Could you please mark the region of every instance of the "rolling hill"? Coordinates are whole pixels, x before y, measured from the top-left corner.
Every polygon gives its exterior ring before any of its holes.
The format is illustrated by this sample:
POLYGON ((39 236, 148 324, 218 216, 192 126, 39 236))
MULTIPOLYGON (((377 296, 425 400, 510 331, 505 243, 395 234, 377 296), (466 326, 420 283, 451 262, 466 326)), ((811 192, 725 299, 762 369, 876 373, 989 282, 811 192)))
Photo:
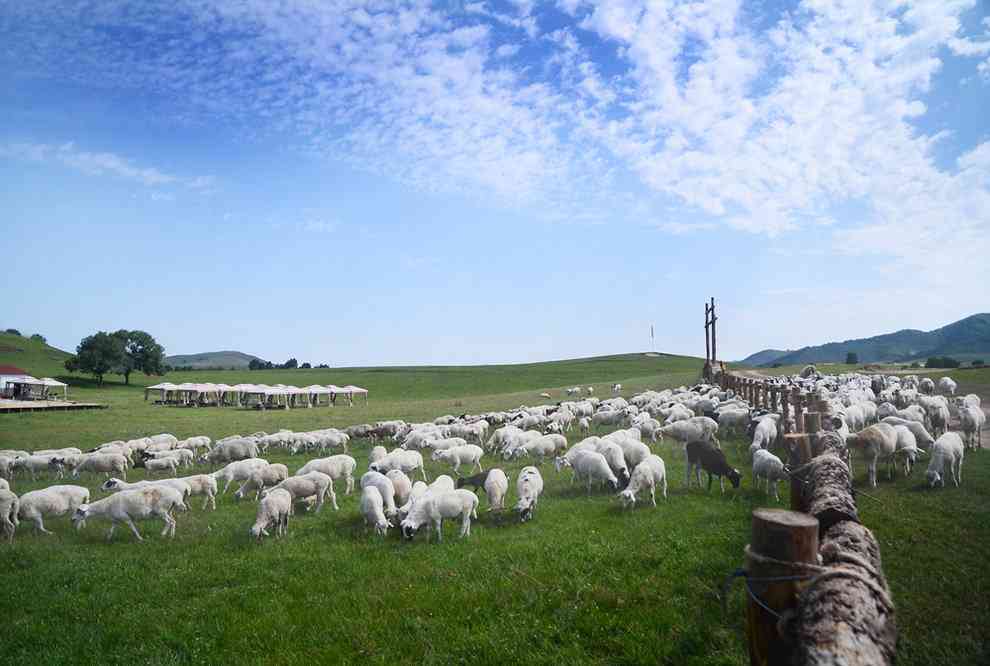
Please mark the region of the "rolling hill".
POLYGON ((72 354, 53 347, 45 343, 16 335, 4 333, 0 333, 0 365, 12 365, 23 369, 35 377, 41 377, 45 376, 54 377, 67 374, 64 363, 72 354))
POLYGON ((165 360, 167 364, 176 367, 209 368, 240 369, 247 368, 252 359, 263 360, 258 357, 237 351, 218 351, 194 354, 166 356, 165 360))
POLYGON ((758 352, 738 362, 743 365, 764 366, 772 364, 791 365, 830 362, 841 363, 845 361, 847 353, 857 353, 859 363, 884 362, 901 362, 926 359, 931 356, 950 356, 962 360, 980 357, 990 358, 990 313, 976 314, 940 328, 927 332, 909 329, 872 337, 835 342, 783 352, 769 349, 758 352))

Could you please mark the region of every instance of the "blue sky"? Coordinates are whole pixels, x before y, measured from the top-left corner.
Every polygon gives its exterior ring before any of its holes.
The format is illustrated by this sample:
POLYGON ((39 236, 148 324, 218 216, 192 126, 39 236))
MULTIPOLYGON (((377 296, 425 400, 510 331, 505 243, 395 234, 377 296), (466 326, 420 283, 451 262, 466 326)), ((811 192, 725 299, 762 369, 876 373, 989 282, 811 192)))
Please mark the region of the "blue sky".
POLYGON ((721 355, 733 359, 766 347, 790 348, 908 328, 930 329, 990 308, 990 5, 976 0, 820 0, 797 2, 583 0, 479 2, 38 2, 0 8, 0 220, 6 249, 3 325, 43 334, 65 349, 95 329, 142 328, 155 334, 171 354, 234 348, 278 361, 290 357, 336 365, 529 361, 647 349, 650 323, 656 324, 658 350, 701 355, 702 302, 712 294, 721 302, 721 355), (39 274, 48 290, 20 287, 39 274))

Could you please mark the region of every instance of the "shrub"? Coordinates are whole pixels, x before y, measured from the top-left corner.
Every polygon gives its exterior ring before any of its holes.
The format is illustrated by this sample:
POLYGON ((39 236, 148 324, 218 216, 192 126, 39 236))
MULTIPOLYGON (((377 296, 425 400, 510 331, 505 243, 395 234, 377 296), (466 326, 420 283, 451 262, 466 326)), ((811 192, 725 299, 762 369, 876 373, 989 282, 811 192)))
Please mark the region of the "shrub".
POLYGON ((927 361, 925 367, 928 368, 956 368, 960 366, 960 361, 947 356, 941 357, 930 357, 927 361))
POLYGON ((859 363, 858 354, 854 352, 847 352, 845 363, 848 365, 856 365, 859 363))
POLYGON ((46 337, 38 333, 36 333, 30 336, 31 340, 43 343, 43 344, 47 342, 46 337))
POLYGON ((979 367, 984 365, 984 360, 982 359, 978 359, 971 361, 971 366, 978 367, 979 367))
POLYGON ((21 336, 21 332, 16 329, 12 328, 9 328, 4 331, 7 334, 21 336))

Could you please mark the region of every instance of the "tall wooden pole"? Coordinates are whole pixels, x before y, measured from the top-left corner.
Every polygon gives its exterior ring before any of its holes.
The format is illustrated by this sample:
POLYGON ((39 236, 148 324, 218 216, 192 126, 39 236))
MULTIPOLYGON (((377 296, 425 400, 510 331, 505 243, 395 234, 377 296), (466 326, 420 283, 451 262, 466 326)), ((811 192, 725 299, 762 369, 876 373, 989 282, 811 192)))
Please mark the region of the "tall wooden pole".
POLYGON ((716 325, 717 317, 715 313, 715 301, 714 297, 711 297, 711 304, 710 308, 711 314, 711 327, 712 331, 711 336, 711 341, 712 353, 711 357, 713 365, 716 361, 717 357, 716 334, 716 325))
POLYGON ((709 336, 709 307, 707 303, 705 305, 705 320, 704 324, 705 330, 706 354, 706 363, 710 362, 711 358, 709 336))

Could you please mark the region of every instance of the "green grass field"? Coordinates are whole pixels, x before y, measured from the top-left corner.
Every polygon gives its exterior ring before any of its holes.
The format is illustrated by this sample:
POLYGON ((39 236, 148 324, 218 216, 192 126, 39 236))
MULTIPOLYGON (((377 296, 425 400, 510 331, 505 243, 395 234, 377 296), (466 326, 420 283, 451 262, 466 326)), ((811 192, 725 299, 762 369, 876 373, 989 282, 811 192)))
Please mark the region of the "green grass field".
MULTIPOLYGON (((216 512, 202 512, 194 497, 191 512, 179 515, 175 541, 158 538, 159 523, 143 524, 146 544, 119 530, 113 544, 104 543, 106 525, 94 522, 77 534, 65 518, 45 522, 58 536, 42 538, 23 525, 13 545, 0 545, 0 613, 5 620, 3 663, 241 663, 358 662, 472 662, 745 664, 741 587, 734 589, 724 615, 717 591, 724 576, 741 564, 751 510, 769 501, 754 489, 734 439, 724 446, 745 474, 741 492, 722 495, 684 487, 683 458, 667 445, 657 448, 669 467, 670 497, 655 510, 645 505, 623 513, 612 496, 599 490, 590 497, 545 465, 546 489, 533 521, 522 526, 510 516, 481 515, 468 540, 457 540, 455 526, 447 525, 444 544, 402 543, 393 531, 384 541, 363 530, 355 496, 337 495, 341 510, 294 517, 287 538, 256 545, 248 536, 255 505, 223 497, 216 512)), ((109 403, 110 410, 0 416, 0 448, 85 447, 111 439, 166 432, 180 436, 340 426, 390 417, 413 419, 539 403, 538 392, 593 383, 599 396, 616 380, 630 391, 688 383, 698 376, 697 358, 625 356, 543 364, 465 368, 368 369, 250 373, 250 380, 301 385, 332 382, 365 385, 372 391, 369 405, 270 412, 157 407, 143 402, 141 386, 72 387, 70 397, 109 403)), ((862 520, 877 533, 898 610, 900 664, 987 664, 990 612, 985 558, 990 546, 990 461, 983 451, 966 459, 963 487, 932 492, 923 488, 923 474, 882 484, 859 502, 862 520)), ((236 381, 247 373, 180 373, 170 381, 236 381)), ((0 363, 14 363, 38 374, 65 376, 56 368, 32 367, 0 352, 0 363)), ((989 385, 988 376, 959 372, 960 387, 989 385)), ((360 473, 366 470, 368 442, 352 447, 360 473)), ((303 456, 271 455, 293 471, 303 464, 303 456)), ((20 493, 48 484, 16 479, 13 490, 20 493)), ((500 464, 510 475, 512 489, 520 463, 500 464)), ((429 462, 430 478, 445 470, 429 462)), ((100 480, 83 479, 94 490, 100 480)))

